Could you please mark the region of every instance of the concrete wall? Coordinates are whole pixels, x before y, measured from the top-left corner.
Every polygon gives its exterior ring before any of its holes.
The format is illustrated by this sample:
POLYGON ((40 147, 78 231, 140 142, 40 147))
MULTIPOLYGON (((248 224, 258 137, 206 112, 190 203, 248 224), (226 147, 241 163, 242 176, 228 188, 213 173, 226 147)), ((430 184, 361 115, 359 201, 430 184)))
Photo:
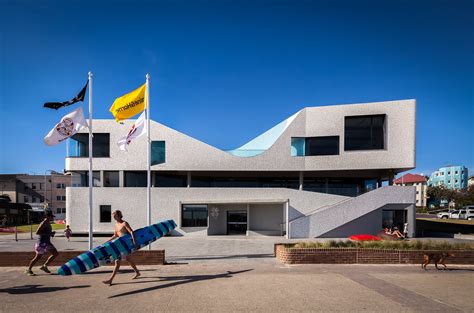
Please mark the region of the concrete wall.
MULTIPOLYGON (((296 219, 290 222, 290 229, 289 233, 291 238, 309 238, 324 236, 325 234, 351 222, 355 222, 351 227, 359 229, 366 229, 370 231, 376 216, 369 214, 387 205, 398 205, 407 209, 407 217, 409 225, 409 229, 408 233, 410 237, 415 235, 415 187, 386 186, 372 191, 346 201, 320 209, 312 213, 296 219)), ((380 222, 376 222, 375 225, 381 225, 382 219, 380 216, 380 222)))
MULTIPOLYGON (((209 171, 251 170, 280 171, 329 171, 333 170, 406 169, 415 167, 415 100, 410 100, 305 108, 298 113, 294 120, 270 148, 262 154, 252 157, 238 157, 218 149, 156 122, 151 123, 151 140, 166 140, 166 163, 152 166, 152 170, 209 171), (344 152, 344 116, 365 114, 387 114, 387 148, 383 150, 344 152), (340 138, 340 155, 329 156, 291 157, 291 137, 325 136, 337 134, 340 138)), ((124 121, 123 126, 112 120, 94 120, 94 133, 110 133, 110 158, 94 158, 94 170, 146 170, 146 141, 143 137, 133 141, 127 153, 121 152, 116 144, 119 139, 127 134, 133 120, 124 121)), ((88 170, 88 158, 66 158, 66 171, 88 170)))
MULTIPOLYGON (((206 235, 207 231, 203 229, 181 229, 181 204, 193 204, 212 202, 231 202, 243 204, 270 201, 290 201, 289 219, 295 219, 323 207, 341 202, 351 198, 341 196, 288 189, 284 188, 152 188, 152 220, 157 221, 165 219, 174 219, 178 225, 178 233, 189 235, 206 235)), ((99 223, 99 205, 111 205, 113 210, 119 209, 123 211, 124 217, 135 228, 146 225, 146 188, 106 188, 94 187, 93 192, 93 207, 94 233, 109 233, 113 228, 113 223, 99 223)), ((67 222, 75 232, 87 232, 88 210, 88 187, 70 187, 66 189, 67 213, 67 222)))
MULTIPOLYGON (((321 238, 346 238, 352 235, 361 234, 369 234, 376 235, 382 231, 383 210, 411 210, 410 205, 402 204, 389 204, 366 214, 345 224, 330 231, 318 237, 321 238)), ((403 232, 403 229, 399 230, 403 232)), ((409 215, 407 211, 407 216, 409 215)))
POLYGON ((250 215, 250 224, 249 230, 254 232, 259 233, 270 235, 281 235, 281 226, 280 224, 284 222, 284 204, 252 204, 249 209, 250 215))

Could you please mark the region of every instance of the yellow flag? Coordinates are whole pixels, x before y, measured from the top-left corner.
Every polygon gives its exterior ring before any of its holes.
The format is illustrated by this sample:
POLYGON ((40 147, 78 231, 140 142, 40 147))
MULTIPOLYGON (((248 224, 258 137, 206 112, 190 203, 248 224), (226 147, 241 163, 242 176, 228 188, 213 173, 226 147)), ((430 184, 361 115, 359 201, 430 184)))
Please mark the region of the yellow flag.
POLYGON ((135 90, 116 99, 112 105, 109 110, 114 116, 116 121, 118 122, 122 120, 130 118, 139 113, 145 109, 145 98, 146 84, 144 84, 135 90))

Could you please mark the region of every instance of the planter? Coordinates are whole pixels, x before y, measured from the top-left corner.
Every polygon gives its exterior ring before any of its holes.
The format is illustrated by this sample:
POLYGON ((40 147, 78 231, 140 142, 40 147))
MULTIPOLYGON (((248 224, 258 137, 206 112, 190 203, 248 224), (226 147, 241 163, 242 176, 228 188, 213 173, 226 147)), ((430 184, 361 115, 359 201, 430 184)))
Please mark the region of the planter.
MULTIPOLYGON (((285 264, 421 264, 423 260, 423 255, 427 253, 437 253, 446 251, 434 250, 404 250, 382 249, 354 248, 288 248, 281 244, 275 244, 275 255, 278 261, 285 264)), ((451 264, 474 264, 474 250, 450 250, 454 252, 455 256, 447 259, 447 262, 451 264)))

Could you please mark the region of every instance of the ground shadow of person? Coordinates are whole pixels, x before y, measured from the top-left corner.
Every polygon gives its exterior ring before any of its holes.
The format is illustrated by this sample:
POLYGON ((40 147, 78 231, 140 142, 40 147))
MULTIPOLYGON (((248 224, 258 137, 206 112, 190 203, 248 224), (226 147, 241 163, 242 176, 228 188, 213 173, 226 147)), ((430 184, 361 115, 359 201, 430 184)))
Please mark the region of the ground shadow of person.
MULTIPOLYGON (((160 281, 175 281, 173 282, 162 285, 159 285, 137 290, 126 292, 111 296, 108 298, 116 298, 118 297, 132 295, 145 292, 167 288, 189 283, 200 281, 216 279, 223 278, 230 278, 234 275, 251 271, 254 269, 245 269, 247 270, 235 271, 234 272, 228 271, 226 273, 211 275, 200 275, 182 276, 160 277, 160 281)), ((147 282, 153 282, 152 280, 147 282)))
POLYGON ((71 287, 40 287, 43 285, 25 285, 21 286, 18 286, 9 288, 1 289, 0 288, 0 293, 3 292, 10 294, 27 294, 40 293, 53 292, 71 289, 83 288, 87 288, 92 286, 91 285, 69 286, 71 287))

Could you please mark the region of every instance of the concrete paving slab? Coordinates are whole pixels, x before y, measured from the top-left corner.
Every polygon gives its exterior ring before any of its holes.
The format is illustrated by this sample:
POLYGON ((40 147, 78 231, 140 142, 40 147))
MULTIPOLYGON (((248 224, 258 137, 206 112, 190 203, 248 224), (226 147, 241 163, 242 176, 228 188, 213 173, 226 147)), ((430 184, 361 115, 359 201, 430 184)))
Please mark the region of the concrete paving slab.
POLYGON ((440 272, 431 271, 423 272, 419 266, 407 265, 285 265, 257 260, 239 261, 214 263, 210 262, 175 265, 142 267, 143 277, 132 281, 133 272, 127 268, 119 273, 113 286, 105 286, 100 282, 110 275, 111 269, 100 268, 83 275, 64 277, 39 273, 34 277, 24 276, 22 268, 0 268, 0 312, 102 312, 126 311, 181 312, 281 312, 295 311, 346 312, 380 312, 389 310, 399 312, 473 312, 474 306, 472 299, 463 297, 472 289, 474 266, 451 266, 457 270, 440 272), (447 296, 459 293, 459 297, 447 296))

